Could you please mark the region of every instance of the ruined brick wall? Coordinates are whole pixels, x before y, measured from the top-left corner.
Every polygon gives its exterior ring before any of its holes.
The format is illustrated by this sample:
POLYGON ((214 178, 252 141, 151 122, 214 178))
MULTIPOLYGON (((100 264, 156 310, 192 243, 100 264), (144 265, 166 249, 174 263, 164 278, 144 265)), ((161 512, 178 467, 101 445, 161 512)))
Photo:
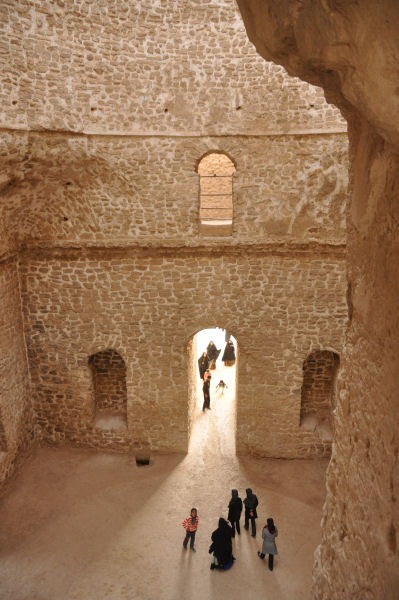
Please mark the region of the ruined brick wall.
POLYGON ((234 0, 223 0, 206 4, 192 0, 104 3, 39 0, 5 0, 0 8, 3 38, 0 44, 0 165, 0 256, 20 251, 23 264, 23 302, 33 399, 38 424, 47 443, 68 442, 96 447, 186 451, 190 418, 186 405, 193 403, 193 388, 188 385, 187 346, 194 332, 211 325, 228 325, 238 338, 241 362, 238 393, 247 403, 239 414, 238 451, 264 455, 308 456, 328 453, 330 446, 313 433, 299 429, 301 366, 309 351, 331 347, 340 352, 345 317, 343 256, 345 241, 347 149, 346 124, 338 110, 325 102, 321 90, 288 75, 282 68, 263 61, 248 41, 234 0), (200 185, 197 170, 198 160, 210 151, 224 152, 234 160, 232 231, 222 239, 207 237, 200 232, 200 185), (105 428, 96 423, 93 379, 88 357, 112 349, 119 353, 126 365, 127 427, 105 428), (267 362, 271 370, 268 381, 259 380, 257 373, 265 368, 256 350, 264 335, 274 349, 267 362), (201 294, 220 297, 214 324, 203 318, 210 313, 201 294), (261 430, 272 422, 278 434, 274 440, 261 430), (177 365, 178 375, 170 381, 171 365, 177 365))
MULTIPOLYGON (((27 244, 68 245, 79 243, 101 245, 139 243, 145 245, 185 245, 196 246, 205 242, 199 235, 199 176, 196 171, 198 160, 211 149, 225 152, 236 161, 236 172, 233 177, 233 234, 224 238, 223 244, 249 244, 272 242, 320 242, 345 243, 345 212, 347 192, 347 138, 345 134, 211 137, 161 137, 109 138, 76 136, 72 138, 43 134, 16 134, 4 143, 4 153, 12 157, 14 152, 29 154, 29 169, 26 165, 22 181, 12 174, 13 162, 8 165, 15 184, 6 187, 7 193, 3 200, 3 217, 9 231, 16 231, 19 242, 27 244)), ((221 241, 206 237, 206 244, 219 245, 221 241)))
POLYGON ((148 447, 156 451, 186 451, 188 436, 189 381, 187 344, 196 331, 217 325, 225 327, 236 337, 240 350, 238 381, 237 452, 273 456, 308 456, 328 454, 330 447, 315 434, 299 428, 303 360, 312 348, 332 347, 340 353, 347 314, 345 296, 346 287, 343 254, 311 256, 300 250, 295 254, 274 255, 267 248, 251 252, 236 250, 230 252, 188 251, 103 250, 81 251, 41 251, 26 253, 23 259, 23 296, 34 405, 46 439, 119 449, 148 447), (88 356, 111 346, 123 356, 126 366, 128 432, 99 432, 93 423, 88 356), (336 300, 333 313, 325 311, 332 293, 336 300))
POLYGON ((321 90, 286 75, 283 68, 263 61, 250 43, 234 0, 203 3, 196 0, 154 0, 150 2, 121 0, 99 4, 87 0, 58 3, 48 0, 3 0, 1 8, 2 44, 0 48, 1 100, 0 126, 22 129, 43 129, 95 133, 217 134, 224 133, 254 134, 303 129, 310 130, 346 128, 336 107, 326 105, 321 90))
POLYGON ((28 450, 31 442, 33 427, 33 422, 29 390, 29 378, 24 336, 19 287, 18 268, 16 257, 11 257, 0 264, 0 444, 0 484, 2 484, 13 471, 19 454, 28 450))

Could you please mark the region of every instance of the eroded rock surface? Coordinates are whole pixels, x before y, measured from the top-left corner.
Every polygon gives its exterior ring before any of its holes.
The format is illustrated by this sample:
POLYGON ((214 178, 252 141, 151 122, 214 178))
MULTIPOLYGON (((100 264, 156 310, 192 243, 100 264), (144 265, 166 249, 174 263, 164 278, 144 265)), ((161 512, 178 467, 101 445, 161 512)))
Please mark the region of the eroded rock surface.
POLYGON ((348 222, 348 275, 350 287, 349 302, 351 319, 342 365, 339 400, 335 417, 336 443, 327 478, 328 493, 323 522, 323 542, 317 554, 313 597, 320 600, 351 599, 395 600, 399 595, 399 564, 397 542, 399 519, 397 500, 399 489, 398 453, 399 449, 398 434, 399 410, 397 389, 399 324, 398 319, 399 278, 398 199, 399 182, 398 123, 399 5, 395 2, 315 2, 238 0, 250 38, 264 57, 284 65, 290 73, 323 86, 327 97, 341 107, 350 124, 352 193, 348 222))

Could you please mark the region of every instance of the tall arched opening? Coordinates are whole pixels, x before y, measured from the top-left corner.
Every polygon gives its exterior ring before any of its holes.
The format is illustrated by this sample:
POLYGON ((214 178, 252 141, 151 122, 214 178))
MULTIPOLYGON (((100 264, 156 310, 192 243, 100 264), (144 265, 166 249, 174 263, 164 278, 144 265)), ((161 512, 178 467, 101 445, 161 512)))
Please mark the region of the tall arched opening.
POLYGON ((187 350, 188 360, 188 413, 189 435, 189 452, 196 452, 207 447, 218 448, 222 454, 235 454, 236 416, 238 360, 238 346, 236 338, 224 328, 208 328, 199 331, 193 335, 188 344, 187 350))

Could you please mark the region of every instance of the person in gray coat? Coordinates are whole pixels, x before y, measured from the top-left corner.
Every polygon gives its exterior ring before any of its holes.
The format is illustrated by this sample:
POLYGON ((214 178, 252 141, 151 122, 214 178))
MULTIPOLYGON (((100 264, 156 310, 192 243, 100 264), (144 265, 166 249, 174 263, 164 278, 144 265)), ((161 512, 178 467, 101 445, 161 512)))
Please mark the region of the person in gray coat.
POLYGON ((269 554, 268 563, 269 569, 273 572, 273 567, 274 555, 278 554, 277 548, 275 543, 275 539, 278 535, 278 531, 276 527, 272 518, 267 518, 267 525, 263 528, 262 535, 263 541, 262 548, 262 552, 258 552, 258 556, 263 560, 266 554, 269 554))

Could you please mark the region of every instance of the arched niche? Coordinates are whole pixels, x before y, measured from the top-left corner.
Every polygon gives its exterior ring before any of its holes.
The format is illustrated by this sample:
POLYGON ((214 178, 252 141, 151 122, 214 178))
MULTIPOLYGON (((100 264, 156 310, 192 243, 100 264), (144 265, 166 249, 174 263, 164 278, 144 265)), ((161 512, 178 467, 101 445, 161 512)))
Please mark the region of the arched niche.
POLYGON ((91 373, 94 402, 95 422, 96 427, 103 429, 109 429, 126 428, 127 422, 127 397, 126 374, 126 365, 121 355, 115 349, 108 349, 92 354, 89 358, 88 363, 91 373))
POLYGON ((303 379, 301 393, 300 425, 305 429, 315 431, 326 441, 332 441, 333 433, 333 411, 335 407, 335 383, 340 361, 338 354, 330 350, 315 350, 307 356, 303 363, 303 379))

